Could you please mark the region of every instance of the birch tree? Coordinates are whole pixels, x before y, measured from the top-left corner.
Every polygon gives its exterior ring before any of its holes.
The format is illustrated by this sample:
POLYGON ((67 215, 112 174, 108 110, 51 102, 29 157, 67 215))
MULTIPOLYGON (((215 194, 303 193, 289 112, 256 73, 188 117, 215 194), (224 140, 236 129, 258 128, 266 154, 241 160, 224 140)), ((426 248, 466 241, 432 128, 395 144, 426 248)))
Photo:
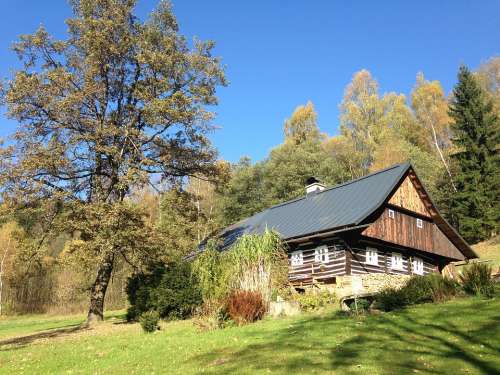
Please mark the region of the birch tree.
POLYGON ((411 94, 411 101, 413 110, 418 121, 421 125, 429 143, 439 156, 449 178, 452 188, 456 193, 456 188, 446 155, 447 150, 450 146, 450 142, 451 134, 449 125, 451 120, 448 114, 448 103, 444 94, 443 90, 439 81, 427 81, 422 73, 417 74, 417 83, 411 94))

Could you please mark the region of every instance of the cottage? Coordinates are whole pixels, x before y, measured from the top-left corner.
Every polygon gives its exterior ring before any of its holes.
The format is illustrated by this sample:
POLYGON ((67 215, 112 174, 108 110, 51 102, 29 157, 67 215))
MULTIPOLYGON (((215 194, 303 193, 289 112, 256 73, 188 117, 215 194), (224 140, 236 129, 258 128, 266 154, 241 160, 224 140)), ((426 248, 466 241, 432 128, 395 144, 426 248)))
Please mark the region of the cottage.
POLYGON ((440 214, 410 163, 403 163, 333 187, 327 188, 314 178, 308 180, 305 190, 305 196, 274 206, 226 228, 220 234, 224 248, 228 248, 237 238, 246 233, 262 233, 267 227, 276 230, 282 237, 289 249, 289 280, 296 288, 304 288, 313 285, 339 288, 354 287, 368 292, 375 291, 389 284, 394 285, 412 275, 424 275, 440 271, 451 262, 464 260, 477 257, 468 244, 440 214))

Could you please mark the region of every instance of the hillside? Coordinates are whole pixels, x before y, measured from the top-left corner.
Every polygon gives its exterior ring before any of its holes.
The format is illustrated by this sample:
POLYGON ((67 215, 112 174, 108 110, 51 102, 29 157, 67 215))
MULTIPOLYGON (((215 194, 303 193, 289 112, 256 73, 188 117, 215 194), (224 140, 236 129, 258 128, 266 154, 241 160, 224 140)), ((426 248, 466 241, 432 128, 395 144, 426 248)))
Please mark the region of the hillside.
POLYGON ((293 374, 297 373, 318 374, 500 374, 500 325, 498 312, 500 308, 500 292, 492 301, 473 298, 458 299, 442 304, 422 305, 396 313, 389 313, 358 318, 349 318, 333 312, 306 314, 299 317, 273 320, 269 319, 244 327, 234 327, 211 332, 199 332, 190 320, 164 324, 162 330, 152 334, 143 334, 137 324, 125 324, 117 314, 108 317, 107 322, 92 330, 79 330, 77 324, 85 316, 57 317, 23 317, 0 321, 0 373, 37 374, 71 373, 76 374, 131 374, 154 373, 179 374, 293 374))
POLYGON ((472 246, 481 259, 492 260, 489 264, 493 265, 496 268, 500 267, 500 236, 497 236, 489 240, 482 242, 472 246))

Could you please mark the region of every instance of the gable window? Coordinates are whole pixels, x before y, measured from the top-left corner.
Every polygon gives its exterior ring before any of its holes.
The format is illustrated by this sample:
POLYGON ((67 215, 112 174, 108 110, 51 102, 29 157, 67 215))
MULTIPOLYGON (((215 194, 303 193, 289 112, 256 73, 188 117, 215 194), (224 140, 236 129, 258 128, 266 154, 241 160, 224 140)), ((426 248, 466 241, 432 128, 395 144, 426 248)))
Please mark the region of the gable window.
POLYGON ((389 218, 393 219, 395 218, 395 214, 394 210, 390 209, 389 208, 388 213, 389 218))
POLYGON ((365 263, 368 264, 373 265, 377 265, 378 267, 378 253, 377 249, 371 247, 367 247, 366 252, 366 258, 365 263))
POLYGON ((399 253, 392 253, 391 260, 391 268, 397 270, 403 270, 403 258, 401 254, 399 253))
POLYGON ((417 228, 423 228, 423 223, 422 219, 417 218, 416 220, 417 228))
POLYGON ((303 252, 301 251, 295 251, 291 253, 291 265, 294 266, 298 266, 303 264, 303 252))
POLYGON ((413 258, 412 266, 413 270, 413 273, 421 275, 423 275, 423 260, 420 258, 414 257, 416 258, 413 258))
POLYGON ((329 262, 329 251, 327 246, 325 245, 324 245, 317 247, 315 250, 315 262, 318 262, 325 263, 329 262))

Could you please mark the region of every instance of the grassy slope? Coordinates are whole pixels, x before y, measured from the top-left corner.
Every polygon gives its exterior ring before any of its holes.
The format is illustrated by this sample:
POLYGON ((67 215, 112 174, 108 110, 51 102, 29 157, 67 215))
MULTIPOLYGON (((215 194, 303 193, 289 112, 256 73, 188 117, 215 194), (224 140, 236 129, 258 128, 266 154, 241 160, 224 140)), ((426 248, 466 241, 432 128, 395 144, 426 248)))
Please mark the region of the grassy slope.
POLYGON ((492 260, 491 264, 496 270, 500 265, 500 235, 487 241, 482 242, 472 246, 481 259, 485 259, 492 260))
MULTIPOLYGON (((60 316, 46 315, 25 315, 19 316, 0 317, 0 341, 9 339, 13 337, 18 337, 24 335, 41 334, 48 330, 58 329, 71 331, 79 327, 85 319, 85 315, 60 316)), ((106 318, 107 320, 119 318, 123 318, 124 314, 123 312, 110 312, 106 318)))
MULTIPOLYGON (((400 312, 384 314, 356 319, 337 317, 332 313, 304 315, 300 317, 265 321, 241 328, 235 327, 217 331, 199 333, 190 321, 169 323, 160 331, 154 334, 143 334, 137 324, 122 324, 115 318, 93 331, 63 332, 34 341, 32 337, 8 343, 5 339, 0 342, 0 373, 110 373, 225 374, 269 373, 346 374, 404 374, 408 373, 457 374, 492 374, 500 372, 500 294, 493 300, 466 298, 438 305, 423 305, 400 312)), ((41 325, 34 321, 38 318, 27 317, 24 326, 19 318, 13 321, 0 321, 0 333, 8 332, 10 337, 16 329, 22 334, 27 333, 26 326, 32 326, 34 332, 49 325, 49 319, 41 325)), ((72 326, 78 318, 72 317, 52 323, 63 327, 72 326)))

